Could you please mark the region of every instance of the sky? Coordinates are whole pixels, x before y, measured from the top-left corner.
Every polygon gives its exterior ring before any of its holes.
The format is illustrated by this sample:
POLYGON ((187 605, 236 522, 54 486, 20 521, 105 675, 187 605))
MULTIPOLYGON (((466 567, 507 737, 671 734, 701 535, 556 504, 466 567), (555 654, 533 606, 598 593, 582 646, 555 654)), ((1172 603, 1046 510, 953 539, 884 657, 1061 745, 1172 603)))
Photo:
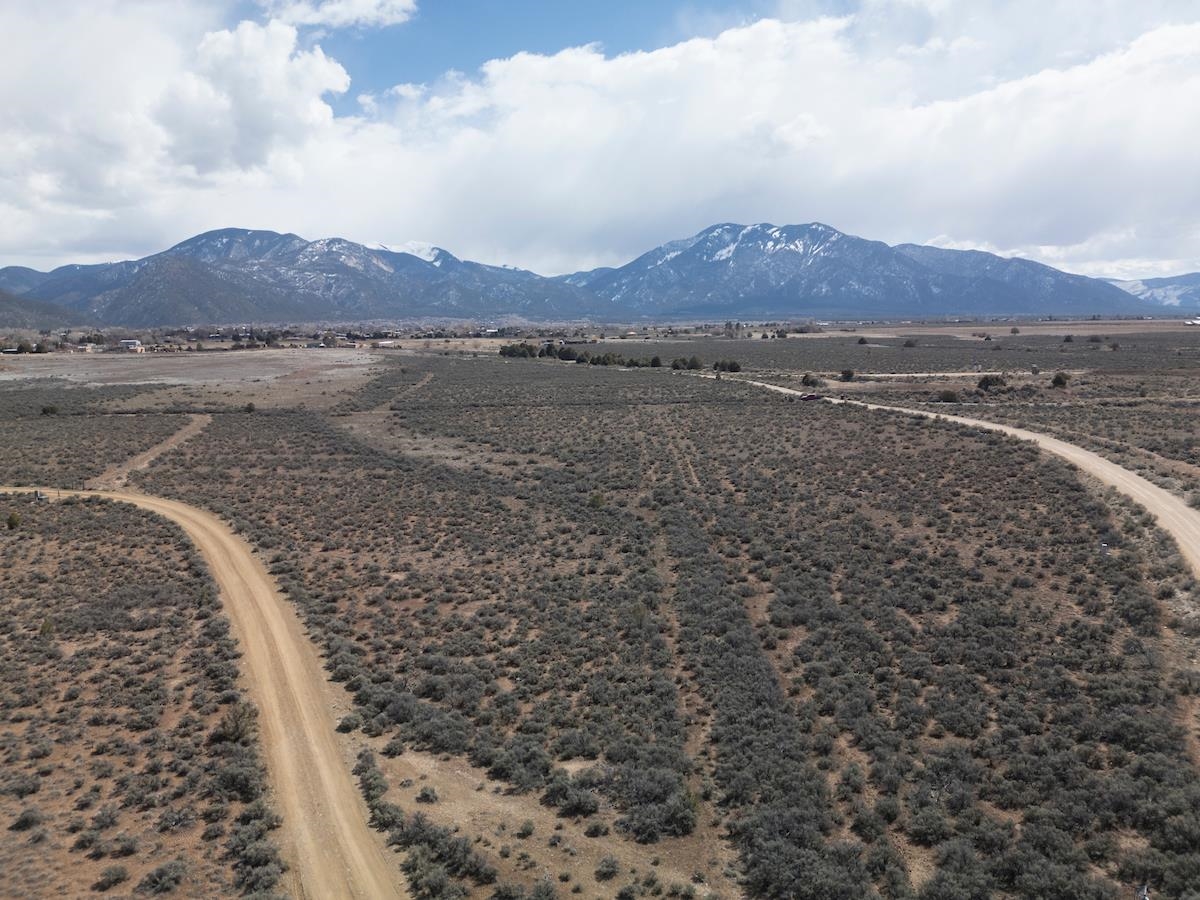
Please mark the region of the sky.
POLYGON ((88 0, 0 1, 0 264, 39 267, 145 256, 205 230, 236 225, 393 246, 427 240, 463 258, 521 266, 547 275, 625 262, 650 248, 721 222, 792 224, 818 221, 867 238, 1016 254, 1083 274, 1138 278, 1200 270, 1200 5, 1191 0, 773 0, 88 0))

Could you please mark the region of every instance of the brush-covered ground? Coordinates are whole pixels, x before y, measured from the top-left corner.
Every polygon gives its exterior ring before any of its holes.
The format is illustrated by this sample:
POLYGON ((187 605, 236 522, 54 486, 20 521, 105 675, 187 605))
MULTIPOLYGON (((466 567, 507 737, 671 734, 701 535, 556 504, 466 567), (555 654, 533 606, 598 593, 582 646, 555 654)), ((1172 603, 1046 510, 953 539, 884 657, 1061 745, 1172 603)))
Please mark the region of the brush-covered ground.
POLYGON ((4 896, 37 898, 170 893, 197 898, 270 894, 282 870, 270 833, 278 823, 266 802, 267 786, 256 743, 255 710, 244 702, 237 681, 237 651, 206 568, 177 527, 133 507, 96 500, 37 503, 28 495, 0 495, 0 513, 6 520, 0 535, 0 828, 0 867, 4 896))
POLYGON ((547 361, 405 356, 329 409, 228 413, 134 479, 147 490, 204 505, 229 519, 263 552, 325 652, 331 677, 349 691, 342 729, 364 753, 357 768, 377 826, 388 833, 418 895, 441 896, 1009 897, 1118 898, 1146 881, 1164 896, 1185 896, 1200 879, 1193 630, 1194 581, 1142 518, 1092 491, 1073 470, 1000 436, 857 409, 796 402, 729 381, 547 361))
POLYGON ((621 348, 627 357, 663 360, 696 353, 706 364, 723 359, 738 359, 742 372, 724 378, 747 378, 820 394, 982 418, 1044 432, 1091 449, 1197 504, 1200 498, 1200 330, 1178 326, 1171 330, 1161 323, 1152 331, 1138 331, 1139 323, 1039 323, 1014 329, 943 327, 924 334, 916 327, 860 334, 839 332, 769 340, 698 340, 667 342, 620 342, 593 349, 621 348))
MULTIPOLYGON (((269 378, 210 379, 191 359, 187 384, 80 386, 14 382, 1 389, 8 481, 72 487, 162 443, 201 411, 212 421, 130 478, 132 485, 217 511, 255 545, 299 610, 345 698, 340 729, 368 804, 417 897, 1124 897, 1146 882, 1156 896, 1188 897, 1200 880, 1200 823, 1196 585, 1150 519, 1022 443, 939 423, 785 398, 724 378, 532 359, 388 353, 360 366, 300 356, 269 378)), ((4 665, 5 754, 0 809, 14 827, 5 843, 27 894, 59 878, 69 895, 98 890, 105 868, 126 867, 126 895, 161 867, 162 890, 254 890, 239 872, 270 873, 269 815, 250 794, 222 799, 213 784, 227 751, 253 753, 253 728, 235 690, 235 656, 204 573, 174 528, 121 506, 35 503, 21 498, 19 527, 5 532, 4 665), (155 785, 148 808, 126 799, 133 786, 155 785)), ((1124 465, 1148 451, 1187 464, 1187 398, 1195 396, 1197 355, 1185 335, 1121 333, 1118 340, 993 334, 836 336, 807 339, 592 344, 627 357, 740 359, 744 376, 798 386, 806 372, 825 382, 813 390, 901 404, 934 403, 986 418, 984 406, 1080 443, 1124 440, 1124 465), (993 367, 1006 383, 978 388, 993 367)))

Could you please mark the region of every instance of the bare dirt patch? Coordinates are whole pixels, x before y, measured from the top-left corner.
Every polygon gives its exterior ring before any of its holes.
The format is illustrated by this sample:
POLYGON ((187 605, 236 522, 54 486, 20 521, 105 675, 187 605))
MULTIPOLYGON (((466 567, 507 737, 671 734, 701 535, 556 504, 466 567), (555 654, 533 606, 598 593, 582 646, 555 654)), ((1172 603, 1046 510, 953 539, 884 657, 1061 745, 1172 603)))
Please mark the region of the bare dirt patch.
POLYGON ((183 408, 214 405, 239 406, 249 403, 264 407, 305 405, 315 408, 330 406, 362 385, 370 376, 376 359, 370 351, 354 349, 265 349, 261 350, 128 354, 110 353, 88 354, 33 354, 21 357, 8 371, 0 372, 0 380, 58 379, 67 384, 83 386, 136 384, 163 385, 163 390, 110 404, 110 410, 183 408))
MULTIPOLYGON (((389 799, 410 811, 420 811, 438 824, 456 826, 488 849, 490 858, 501 871, 501 881, 518 882, 547 878, 569 891, 569 886, 582 885, 585 896, 609 898, 631 881, 653 874, 664 887, 689 885, 699 873, 704 881, 695 883, 699 896, 739 897, 741 891, 726 873, 728 850, 718 839, 714 844, 706 827, 684 838, 664 838, 654 844, 639 844, 626 840, 585 836, 588 826, 598 822, 615 831, 616 811, 608 806, 589 819, 561 818, 550 808, 539 803, 536 794, 513 794, 502 784, 488 778, 486 769, 471 766, 465 760, 409 751, 392 759, 377 759, 391 785, 389 799), (622 874, 608 882, 597 882, 593 874, 606 856, 619 860, 622 874), (419 804, 414 800, 421 788, 432 788, 439 798, 435 803, 419 804), (533 832, 525 838, 516 836, 524 822, 532 822, 533 832)), ((477 889, 472 896, 489 897, 490 889, 477 889)))

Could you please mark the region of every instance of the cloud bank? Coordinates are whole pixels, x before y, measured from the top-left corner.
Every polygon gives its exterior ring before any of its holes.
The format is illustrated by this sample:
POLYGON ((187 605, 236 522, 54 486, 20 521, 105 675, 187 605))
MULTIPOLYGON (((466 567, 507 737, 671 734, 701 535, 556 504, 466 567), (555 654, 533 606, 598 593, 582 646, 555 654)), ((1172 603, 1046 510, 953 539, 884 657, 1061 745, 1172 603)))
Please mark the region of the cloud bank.
POLYGON ((305 0, 258 0, 270 17, 286 24, 313 26, 327 26, 333 28, 356 27, 382 27, 401 24, 409 20, 416 12, 417 5, 415 0, 322 0, 316 3, 305 0))
POLYGON ((609 56, 597 45, 495 60, 468 74, 450 72, 435 83, 356 91, 351 74, 313 41, 312 28, 396 25, 416 12, 405 0, 267 3, 269 19, 228 25, 215 7, 166 16, 154 5, 104 4, 0 11, 0 27, 16 50, 0 66, 0 261, 38 264, 150 252, 205 228, 242 225, 392 244, 425 238, 464 256, 552 273, 624 261, 650 246, 720 221, 824 222, 871 238, 987 248, 1036 258, 1074 271, 1131 276, 1200 269, 1200 115, 1200 18, 1190 3, 1103 4, 1082 21, 1075 3, 868 0, 849 9, 815 2, 784 2, 774 16, 647 52, 609 56), (336 116, 329 101, 347 92, 358 99, 358 114, 336 116))

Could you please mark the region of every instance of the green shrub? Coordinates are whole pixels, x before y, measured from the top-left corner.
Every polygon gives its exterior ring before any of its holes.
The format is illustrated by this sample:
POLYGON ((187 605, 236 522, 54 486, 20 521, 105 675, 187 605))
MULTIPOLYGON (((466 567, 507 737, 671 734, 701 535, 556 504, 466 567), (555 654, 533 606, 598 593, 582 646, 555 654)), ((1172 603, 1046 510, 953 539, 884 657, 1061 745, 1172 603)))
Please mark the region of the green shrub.
POLYGON ((597 881, 602 882, 609 881, 618 875, 621 869, 619 861, 615 857, 609 856, 605 856, 600 862, 594 872, 594 876, 597 881))
POLYGON ((146 875, 137 885, 136 891, 140 893, 159 894, 168 893, 181 884, 186 873, 186 864, 181 860, 177 859, 156 868, 146 875))
POLYGON ((31 829, 43 823, 44 817, 40 810, 34 807, 29 807, 22 810, 10 826, 8 830, 20 832, 31 829))

